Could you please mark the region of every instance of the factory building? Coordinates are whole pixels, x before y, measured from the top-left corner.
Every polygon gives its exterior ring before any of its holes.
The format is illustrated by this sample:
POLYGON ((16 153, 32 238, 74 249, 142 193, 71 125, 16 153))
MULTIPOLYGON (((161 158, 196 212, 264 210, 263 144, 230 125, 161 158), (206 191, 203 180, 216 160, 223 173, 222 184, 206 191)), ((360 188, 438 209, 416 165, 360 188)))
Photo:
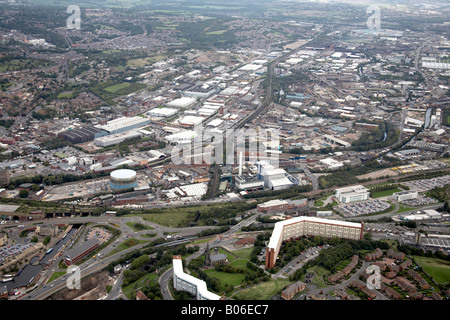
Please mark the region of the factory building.
POLYGON ((165 108, 155 108, 147 112, 147 116, 148 115, 152 117, 163 118, 170 117, 174 115, 178 112, 178 110, 173 108, 167 108, 163 107, 165 108))
POLYGON ((187 90, 185 90, 183 94, 187 97, 202 98, 206 98, 210 96, 216 92, 217 90, 215 87, 206 85, 200 85, 191 88, 187 90))
POLYGON ((110 134, 115 134, 139 128, 147 125, 151 122, 149 119, 137 116, 133 117, 121 117, 110 121, 105 125, 97 125, 96 128, 106 131, 110 134))
POLYGON ((410 157, 420 155, 420 150, 418 149, 407 149, 409 150, 404 150, 396 152, 395 155, 402 157, 410 157))
POLYGON ((97 146, 101 147, 105 147, 118 144, 128 139, 132 139, 137 138, 143 136, 140 132, 132 130, 130 130, 130 131, 118 133, 101 137, 94 139, 94 144, 97 146))
POLYGON ((108 134, 106 131, 96 127, 92 126, 86 126, 88 127, 79 128, 72 130, 67 131, 62 134, 63 138, 69 142, 74 144, 87 142, 90 141, 94 140, 96 138, 104 136, 108 134))
POLYGON ((176 99, 167 104, 167 106, 177 108, 185 108, 189 107, 195 103, 196 102, 196 98, 190 97, 184 97, 182 98, 176 99))
POLYGON ((351 144, 343 140, 330 135, 324 135, 323 137, 325 141, 330 142, 334 144, 336 144, 340 146, 346 147, 346 148, 351 146, 351 144))
POLYGON ((258 175, 259 179, 264 181, 264 187, 273 190, 281 190, 289 188, 295 184, 289 179, 289 176, 285 170, 280 168, 276 168, 272 165, 268 163, 260 160, 257 164, 258 171, 258 175))
POLYGON ((295 210, 300 208, 306 205, 307 203, 307 199, 291 200, 281 200, 277 199, 275 200, 271 200, 264 203, 260 204, 257 205, 257 210, 260 212, 278 212, 282 211, 295 210))

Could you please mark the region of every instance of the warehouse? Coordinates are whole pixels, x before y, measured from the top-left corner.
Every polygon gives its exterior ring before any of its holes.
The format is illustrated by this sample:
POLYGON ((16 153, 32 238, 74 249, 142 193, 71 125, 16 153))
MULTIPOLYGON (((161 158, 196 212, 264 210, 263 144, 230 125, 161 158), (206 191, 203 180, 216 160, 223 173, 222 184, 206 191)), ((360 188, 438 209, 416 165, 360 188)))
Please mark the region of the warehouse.
POLYGON ((128 139, 132 139, 137 138, 142 136, 141 132, 131 130, 131 131, 124 132, 106 136, 94 139, 94 144, 97 146, 101 147, 105 147, 118 144, 128 139))
POLYGON ((172 143, 183 143, 188 142, 194 139, 197 135, 198 134, 194 131, 182 131, 169 135, 165 136, 165 140, 172 143))
POLYGON ((67 131, 62 134, 64 138, 64 139, 73 144, 82 143, 94 140, 95 138, 103 136, 109 133, 101 129, 91 126, 87 126, 89 127, 85 127, 67 131))
POLYGON ((186 108, 192 105, 196 102, 196 98, 187 97, 183 97, 183 98, 176 99, 166 105, 170 107, 181 108, 186 108))
POLYGON ((224 121, 220 119, 215 119, 211 121, 206 125, 209 127, 213 127, 215 128, 221 125, 224 121))
POLYGON ((72 265, 76 263, 84 257, 96 249, 100 245, 100 241, 96 238, 92 238, 75 247, 75 248, 69 251, 65 257, 65 263, 68 265, 72 265))
POLYGON ((194 87, 185 91, 184 90, 184 95, 188 97, 193 97, 197 98, 197 97, 201 98, 205 98, 210 96, 216 92, 216 88, 211 86, 205 85, 201 85, 194 87))
POLYGON ((278 212, 291 210, 295 210, 306 205, 307 203, 307 199, 291 200, 286 200, 274 199, 276 200, 271 200, 257 205, 257 208, 259 212, 278 212))
POLYGON ((133 117, 123 117, 115 119, 110 121, 105 125, 97 125, 96 128, 107 131, 110 134, 114 134, 123 132, 142 127, 149 124, 150 120, 146 118, 137 116, 133 117))
POLYGON ((204 119, 203 117, 195 116, 185 116, 178 120, 178 122, 180 125, 189 126, 193 126, 198 125, 202 123, 204 119))
POLYGON ((409 150, 404 150, 396 152, 395 155, 397 155, 401 157, 409 157, 416 156, 420 154, 420 150, 418 149, 407 149, 409 150))
POLYGON ((175 115, 178 111, 179 110, 172 108, 168 108, 164 107, 162 108, 156 108, 151 110, 147 112, 147 115, 154 117, 162 118, 169 117, 175 115))

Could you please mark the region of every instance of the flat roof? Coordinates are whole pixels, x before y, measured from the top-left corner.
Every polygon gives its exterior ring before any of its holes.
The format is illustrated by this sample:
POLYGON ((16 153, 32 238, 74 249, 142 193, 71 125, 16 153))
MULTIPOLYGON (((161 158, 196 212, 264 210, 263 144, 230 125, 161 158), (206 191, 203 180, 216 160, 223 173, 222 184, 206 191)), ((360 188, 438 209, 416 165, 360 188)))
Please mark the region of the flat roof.
POLYGON ((15 212, 20 206, 18 205, 11 205, 1 204, 0 207, 0 212, 11 213, 15 212))
POLYGON ((67 253, 67 257, 70 259, 73 259, 79 256, 89 249, 95 245, 100 243, 98 239, 96 238, 92 238, 82 243, 71 250, 67 253))

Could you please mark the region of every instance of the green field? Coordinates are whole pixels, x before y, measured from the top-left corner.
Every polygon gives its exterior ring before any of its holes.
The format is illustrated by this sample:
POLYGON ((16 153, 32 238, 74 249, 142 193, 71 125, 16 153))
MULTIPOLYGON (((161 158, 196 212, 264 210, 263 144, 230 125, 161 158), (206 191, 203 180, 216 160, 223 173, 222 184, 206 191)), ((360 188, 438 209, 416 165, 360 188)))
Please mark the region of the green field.
POLYGON ((243 280, 244 280, 246 275, 242 273, 233 273, 221 272, 217 271, 214 269, 209 269, 204 271, 211 277, 214 277, 218 278, 221 282, 221 291, 224 291, 225 287, 225 284, 232 285, 235 287, 241 284, 243 280))
POLYGON ((437 283, 444 284, 450 284, 450 261, 440 260, 442 259, 433 258, 418 256, 413 256, 416 263, 422 267, 424 271, 428 273, 437 283))
POLYGON ((282 291, 285 287, 292 283, 292 282, 286 279, 279 279, 275 280, 271 280, 266 282, 263 282, 257 285, 246 288, 235 293, 231 298, 238 300, 269 300, 275 294, 282 291))
MULTIPOLYGON (((227 255, 228 264, 239 269, 248 270, 247 265, 250 259, 251 253, 254 248, 248 248, 231 252, 220 247, 218 252, 227 255)), ((246 273, 233 273, 217 271, 213 268, 204 271, 210 276, 218 278, 221 282, 221 286, 220 290, 223 291, 225 290, 225 284, 231 285, 235 287, 241 285, 245 278, 246 277, 246 273)))
POLYGON ((370 196, 372 197, 370 198, 378 198, 383 197, 390 196, 394 193, 396 192, 400 192, 403 191, 399 188, 398 187, 387 190, 371 192, 370 196))
POLYGON ((60 99, 68 99, 72 98, 73 92, 74 91, 64 91, 66 92, 62 92, 57 95, 57 98, 60 99))
POLYGON ((148 230, 153 230, 154 228, 150 226, 149 226, 139 223, 130 222, 126 222, 126 225, 133 229, 133 230, 137 232, 137 231, 148 230))
POLYGON ((104 90, 111 93, 115 93, 120 90, 128 87, 132 84, 129 83, 122 83, 114 85, 113 85, 106 88, 104 90))
POLYGON ((11 71, 15 71, 27 69, 32 69, 45 68, 54 64, 49 61, 34 59, 29 59, 21 57, 6 56, 1 58, 0 59, 0 72, 11 71))
POLYGON ((46 282, 49 283, 53 281, 66 274, 66 271, 62 271, 58 272, 54 272, 51 276, 49 280, 46 282))

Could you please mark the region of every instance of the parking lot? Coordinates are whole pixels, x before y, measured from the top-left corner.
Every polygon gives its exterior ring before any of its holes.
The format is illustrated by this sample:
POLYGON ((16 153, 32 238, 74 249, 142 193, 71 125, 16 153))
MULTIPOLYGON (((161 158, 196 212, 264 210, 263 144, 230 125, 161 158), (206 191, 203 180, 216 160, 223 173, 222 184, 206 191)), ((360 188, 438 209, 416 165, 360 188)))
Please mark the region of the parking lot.
POLYGON ((5 262, 9 259, 7 258, 13 257, 21 253, 25 250, 33 246, 33 244, 23 244, 25 245, 19 244, 15 244, 17 245, 9 245, 4 247, 0 249, 0 264, 6 263, 5 262))
POLYGON ((429 197, 423 196, 424 197, 419 197, 415 199, 412 199, 401 201, 401 203, 406 205, 413 206, 421 206, 431 204, 438 203, 439 201, 435 199, 429 197))
POLYGON ((88 233, 86 237, 87 241, 88 239, 97 238, 100 242, 101 244, 109 240, 112 235, 111 234, 111 233, 102 228, 92 228, 88 233))
POLYGON ((437 187, 442 187, 445 185, 450 183, 450 175, 428 179, 418 180, 404 182, 405 185, 409 186, 411 190, 414 190, 420 192, 427 191, 433 189, 437 187))
POLYGON ((277 273, 276 277, 280 276, 281 274, 288 275, 293 274, 296 270, 304 265, 308 260, 315 259, 318 255, 320 251, 321 250, 329 247, 328 243, 327 245, 313 247, 308 249, 304 251, 287 265, 283 268, 277 273))
POLYGON ((384 201, 377 199, 372 199, 366 201, 345 205, 339 205, 336 209, 340 212, 345 216, 350 217, 379 212, 383 211, 389 208, 390 204, 384 201))

